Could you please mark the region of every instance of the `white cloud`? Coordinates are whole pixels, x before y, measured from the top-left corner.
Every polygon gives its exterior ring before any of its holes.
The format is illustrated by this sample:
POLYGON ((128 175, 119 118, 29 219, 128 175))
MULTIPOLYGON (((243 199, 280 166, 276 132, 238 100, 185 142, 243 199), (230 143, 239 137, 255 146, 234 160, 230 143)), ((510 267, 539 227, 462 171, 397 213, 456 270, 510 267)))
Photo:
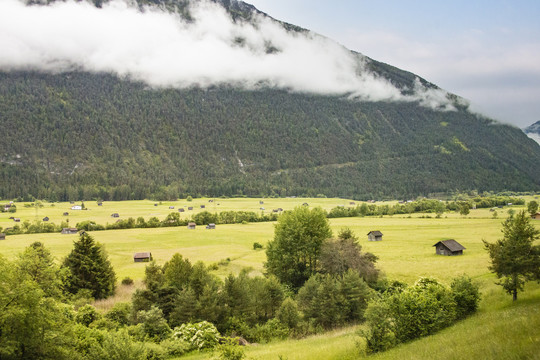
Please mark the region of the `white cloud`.
POLYGON ((294 91, 342 95, 365 100, 408 101, 421 100, 424 105, 439 108, 447 108, 448 100, 443 92, 433 93, 419 86, 417 96, 403 97, 401 91, 385 80, 365 70, 363 58, 354 56, 345 48, 330 40, 312 33, 291 33, 272 20, 261 16, 257 17, 255 25, 233 22, 224 9, 210 2, 200 1, 190 10, 195 22, 186 22, 178 15, 164 12, 156 8, 145 8, 143 12, 120 0, 107 3, 100 9, 88 3, 75 1, 57 2, 47 6, 27 6, 20 0, 1 0, 0 5, 0 70, 33 69, 58 72, 76 69, 97 72, 110 72, 145 82, 154 87, 185 87, 231 84, 252 89, 263 85, 289 89, 294 91), (268 44, 280 50, 267 55, 268 44), (243 46, 238 45, 237 39, 243 39, 243 46))
POLYGON ((359 33, 353 30, 349 31, 345 43, 354 49, 360 49, 373 58, 413 72, 450 91, 470 100, 473 109, 496 119, 523 127, 540 119, 540 103, 537 101, 540 95, 540 43, 523 40, 515 41, 519 36, 508 29, 501 28, 490 32, 471 29, 456 33, 444 41, 432 42, 420 38, 411 39, 392 32, 376 31, 359 33))

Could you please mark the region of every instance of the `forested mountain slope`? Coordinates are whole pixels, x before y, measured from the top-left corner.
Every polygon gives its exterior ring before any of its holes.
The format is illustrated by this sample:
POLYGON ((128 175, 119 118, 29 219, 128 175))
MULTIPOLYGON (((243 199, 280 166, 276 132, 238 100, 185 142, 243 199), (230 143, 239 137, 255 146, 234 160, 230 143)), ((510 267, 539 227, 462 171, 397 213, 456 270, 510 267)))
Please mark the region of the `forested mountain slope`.
MULTIPOLYGON (((520 130, 471 113, 457 96, 445 93, 445 101, 451 105, 451 110, 426 105, 421 98, 403 101, 371 100, 343 95, 327 95, 261 86, 249 90, 236 85, 219 84, 201 87, 151 87, 139 80, 110 73, 75 70, 47 73, 42 70, 0 70, 0 124, 2 131, 0 146, 0 198, 27 197, 31 196, 53 200, 169 198, 190 195, 226 196, 237 195, 326 195, 358 198, 405 197, 458 190, 504 190, 525 191, 540 190, 540 147, 520 130)), ((413 74, 353 53, 375 79, 384 79, 404 96, 410 96, 420 87, 423 94, 437 87, 413 74)), ((261 14, 250 5, 235 1, 220 1, 235 21, 249 21, 252 14, 261 14)), ((174 0, 158 1, 140 0, 140 4, 158 3, 190 17, 185 1, 174 0)), ((307 31, 288 24, 282 24, 290 33, 307 31)), ((280 50, 267 43, 268 52, 280 50)))
POLYGON ((538 190, 540 175, 540 146, 517 129, 480 118, 463 110, 448 112, 431 110, 414 103, 362 102, 345 100, 336 97, 298 94, 278 90, 248 91, 226 88, 179 90, 153 90, 140 83, 121 80, 112 75, 81 73, 50 75, 30 72, 0 74, 0 118, 3 130, 0 198, 29 194, 42 198, 72 199, 97 197, 120 199, 190 194, 221 195, 298 195, 302 194, 369 198, 381 196, 407 196, 460 189, 497 190, 538 190))

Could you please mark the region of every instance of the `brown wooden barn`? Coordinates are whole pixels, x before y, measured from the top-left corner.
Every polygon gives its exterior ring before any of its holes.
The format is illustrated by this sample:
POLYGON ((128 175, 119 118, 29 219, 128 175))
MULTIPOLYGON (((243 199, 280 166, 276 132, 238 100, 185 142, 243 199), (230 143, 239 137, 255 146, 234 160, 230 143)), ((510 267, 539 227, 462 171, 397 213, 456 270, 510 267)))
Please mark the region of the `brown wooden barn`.
POLYGON ((383 233, 379 231, 378 230, 376 231, 371 231, 367 234, 368 236, 368 240, 371 241, 382 241, 383 233))
POLYGON ((134 262, 149 262, 153 260, 151 252, 138 252, 140 253, 135 253, 133 256, 134 262))
POLYGON ((195 229, 196 227, 196 223, 192 222, 190 222, 189 224, 188 222, 187 228, 190 229, 195 229))
POLYGON ((531 216, 532 219, 536 220, 540 220, 540 212, 537 213, 531 216))
POLYGON ((436 254, 441 255, 453 256, 454 255, 462 255, 465 248, 455 240, 451 239, 447 240, 445 240, 437 242, 435 245, 432 246, 436 247, 436 254))
POLYGON ((0 240, 5 240, 6 238, 6 234, 4 233, 0 233, 0 240))
POLYGON ((216 227, 215 223, 209 223, 206 227, 206 229, 216 229, 216 227))

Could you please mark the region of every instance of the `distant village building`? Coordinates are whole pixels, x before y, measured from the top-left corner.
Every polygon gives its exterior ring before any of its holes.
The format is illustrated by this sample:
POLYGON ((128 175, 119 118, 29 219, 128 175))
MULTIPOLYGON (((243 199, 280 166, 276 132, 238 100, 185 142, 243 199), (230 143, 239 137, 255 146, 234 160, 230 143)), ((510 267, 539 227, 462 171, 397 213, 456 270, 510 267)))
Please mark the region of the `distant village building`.
POLYGON ((185 212, 185 209, 183 208, 179 208, 178 211, 181 212, 185 212))
POLYGON ((61 232, 63 234, 76 234, 78 233, 78 229, 76 228, 63 228, 61 232))
POLYGON ((451 239, 448 240, 440 241, 433 245, 436 249, 436 254, 441 255, 453 256, 454 255, 462 255, 465 248, 455 240, 451 239))
POLYGON ((540 220, 540 212, 537 213, 531 216, 531 218, 536 220, 540 220))
POLYGON ((20 222, 20 218, 13 218, 14 222, 20 222))
POLYGON ((350 203, 349 201, 349 205, 355 205, 355 202, 351 201, 350 203))
POLYGON ((376 231, 371 231, 367 234, 368 236, 368 240, 371 241, 382 241, 383 233, 379 231, 378 230, 376 231))
POLYGON ((10 210, 12 205, 10 204, 5 204, 4 207, 4 211, 7 212, 10 210))
POLYGON ((264 201, 259 201, 259 204, 262 205, 264 204, 264 201))
POLYGON ((192 222, 190 222, 189 224, 188 222, 187 228, 190 229, 195 229, 196 227, 196 223, 192 222))
POLYGON ((215 229, 216 227, 215 223, 211 223, 207 225, 206 228, 207 229, 215 229))
POLYGON ((68 212, 64 212, 63 215, 64 216, 69 216, 69 213, 68 212))
POLYGON ((41 220, 45 222, 49 221, 49 217, 45 217, 41 220))
POLYGON ((115 213, 111 214, 111 217, 116 218, 120 217, 119 216, 119 214, 118 213, 115 213))
POLYGON ((100 200, 97 204, 98 206, 102 206, 103 204, 100 200))
POLYGON ((169 209, 174 209, 176 207, 172 206, 169 206, 169 209))
POLYGON ((205 205, 200 205, 200 208, 203 209, 205 208, 205 205))
POLYGON ((82 206, 79 205, 75 205, 71 207, 71 210, 82 210, 82 206))
POLYGON ((310 205, 306 202, 301 205, 305 206, 309 206, 310 205))
POLYGON ((153 260, 151 252, 138 252, 140 253, 135 253, 133 256, 134 262, 149 262, 153 260))
POLYGON ((6 237, 5 233, 0 233, 0 240, 5 240, 6 238, 6 237))
POLYGON ((188 210, 193 210, 193 207, 188 207, 188 210))

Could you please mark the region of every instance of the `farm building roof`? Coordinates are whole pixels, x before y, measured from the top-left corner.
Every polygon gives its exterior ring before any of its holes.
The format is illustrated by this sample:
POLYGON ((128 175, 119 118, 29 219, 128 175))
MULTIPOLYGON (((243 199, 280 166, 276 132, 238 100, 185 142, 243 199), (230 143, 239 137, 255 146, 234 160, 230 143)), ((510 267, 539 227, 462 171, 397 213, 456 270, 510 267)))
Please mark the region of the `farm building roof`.
POLYGON ((134 259, 142 259, 151 258, 151 252, 138 252, 140 253, 135 253, 133 256, 134 259))
POLYGON ((381 232, 377 230, 378 231, 370 231, 367 235, 373 234, 375 236, 381 236, 383 235, 382 232, 381 232))
POLYGON ((451 239, 447 240, 440 241, 433 245, 433 246, 437 246, 440 242, 441 243, 451 251, 453 252, 466 249, 465 247, 464 247, 455 240, 451 239))

